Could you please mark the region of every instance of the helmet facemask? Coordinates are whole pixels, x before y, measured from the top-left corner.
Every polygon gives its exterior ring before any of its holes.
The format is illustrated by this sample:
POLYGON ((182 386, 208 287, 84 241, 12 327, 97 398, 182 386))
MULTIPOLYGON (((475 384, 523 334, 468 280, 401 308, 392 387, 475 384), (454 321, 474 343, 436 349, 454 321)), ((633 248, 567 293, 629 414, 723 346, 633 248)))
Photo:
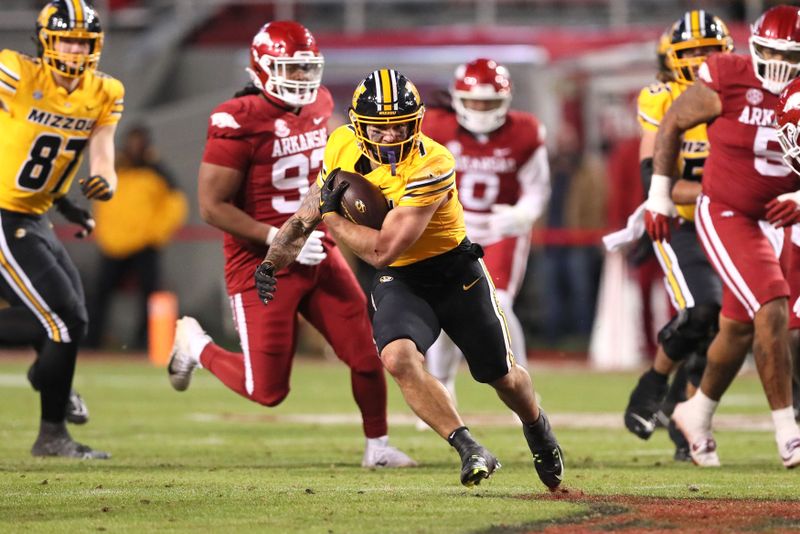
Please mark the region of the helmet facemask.
POLYGON ((474 86, 471 91, 460 91, 455 89, 451 90, 452 104, 456 112, 456 117, 459 124, 470 132, 477 134, 487 134, 501 127, 505 122, 510 105, 511 97, 510 92, 502 93, 496 92, 492 86, 474 86), (472 108, 464 101, 471 100, 487 102, 492 101, 496 102, 496 106, 481 110, 472 108))
POLYGON ((363 152, 370 160, 379 165, 397 165, 409 157, 418 149, 421 120, 424 114, 424 106, 414 113, 400 116, 386 117, 376 117, 359 114, 352 108, 348 114, 354 127, 356 139, 363 152), (390 142, 375 141, 371 139, 368 130, 369 126, 379 127, 406 127, 406 134, 404 138, 398 141, 390 142))
POLYGON ((290 106, 304 106, 315 102, 321 82, 324 65, 324 57, 309 51, 298 51, 291 57, 273 57, 265 54, 258 58, 254 58, 254 63, 265 74, 261 77, 251 68, 247 69, 253 82, 259 89, 290 106), (266 79, 266 83, 262 83, 262 78, 266 79))
POLYGON ((779 39, 769 39, 752 34, 749 40, 750 49, 754 65, 755 76, 759 79, 766 90, 777 95, 789 82, 800 74, 800 43, 779 39), (764 57, 772 53, 780 53, 783 58, 764 57))
POLYGON ((672 44, 667 52, 667 60, 676 81, 680 83, 691 84, 696 80, 697 71, 702 63, 705 61, 709 54, 717 52, 729 52, 733 47, 729 37, 726 41, 713 38, 701 38, 672 44), (686 54, 687 52, 696 50, 698 49, 706 49, 699 54, 686 54))

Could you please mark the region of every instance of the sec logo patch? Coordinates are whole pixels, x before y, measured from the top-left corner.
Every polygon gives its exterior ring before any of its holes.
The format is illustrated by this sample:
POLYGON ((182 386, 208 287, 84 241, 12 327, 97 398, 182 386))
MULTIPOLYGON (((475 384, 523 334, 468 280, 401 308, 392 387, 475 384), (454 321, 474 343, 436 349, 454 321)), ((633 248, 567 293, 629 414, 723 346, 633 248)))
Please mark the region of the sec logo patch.
POLYGON ((747 90, 745 97, 748 103, 752 105, 758 105, 763 101, 764 97, 763 92, 759 89, 755 88, 751 88, 747 90))
POLYGON ((393 277, 384 275, 379 278, 379 282, 382 283, 384 283, 389 282, 393 280, 393 277))

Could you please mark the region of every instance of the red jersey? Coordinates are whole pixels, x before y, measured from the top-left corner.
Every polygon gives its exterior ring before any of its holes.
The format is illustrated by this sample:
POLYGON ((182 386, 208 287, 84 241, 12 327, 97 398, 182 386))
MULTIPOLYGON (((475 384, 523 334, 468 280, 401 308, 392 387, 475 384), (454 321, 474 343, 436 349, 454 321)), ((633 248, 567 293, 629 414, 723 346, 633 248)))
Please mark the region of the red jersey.
POLYGON ((505 123, 498 129, 487 134, 473 134, 459 125, 454 111, 441 108, 433 108, 426 111, 422 126, 424 133, 450 150, 456 161, 456 180, 459 199, 463 206, 467 232, 471 240, 488 246, 503 237, 489 232, 488 221, 492 206, 496 204, 517 204, 521 199, 528 204, 528 211, 539 217, 550 194, 549 169, 544 141, 544 128, 533 114, 512 110, 508 113, 505 123))
POLYGON ((777 136, 775 113, 778 97, 764 89, 754 73, 750 57, 733 54, 712 54, 701 67, 698 74, 702 81, 719 95, 722 105, 722 113, 708 127, 708 138, 712 148, 706 162, 703 175, 703 192, 714 202, 719 202, 755 219, 764 219, 764 206, 778 195, 798 189, 798 180, 789 167, 784 164, 777 136))
MULTIPOLYGON (((245 176, 233 204, 256 220, 279 227, 296 211, 321 167, 327 136, 326 125, 332 113, 333 103, 330 93, 325 87, 321 87, 315 102, 301 108, 299 113, 290 112, 259 95, 250 95, 229 100, 219 105, 210 116, 203 162, 240 170, 245 176)), ((226 233, 224 237, 225 272, 227 288, 231 295, 252 287, 252 279, 255 268, 264 258, 267 247, 240 240, 226 233)))

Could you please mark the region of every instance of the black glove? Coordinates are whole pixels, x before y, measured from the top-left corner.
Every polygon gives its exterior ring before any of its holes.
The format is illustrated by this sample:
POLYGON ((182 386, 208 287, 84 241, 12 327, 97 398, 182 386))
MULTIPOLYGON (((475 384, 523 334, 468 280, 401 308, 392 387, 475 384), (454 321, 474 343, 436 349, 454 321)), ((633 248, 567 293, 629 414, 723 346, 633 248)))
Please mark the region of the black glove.
POLYGON ((319 208, 322 218, 328 213, 333 213, 338 212, 343 194, 349 186, 349 182, 341 182, 334 188, 335 177, 341 169, 337 167, 329 173, 322 185, 320 192, 320 204, 319 208))
POLYGON ((265 304, 274 299, 274 294, 276 290, 277 280, 274 276, 274 265, 268 262, 262 262, 255 271, 255 284, 259 297, 265 304))
POLYGON ((87 178, 83 178, 79 180, 79 184, 85 197, 92 200, 106 201, 111 199, 113 195, 109 182, 102 176, 98 175, 94 175, 87 178))
POLYGON ((75 233, 75 237, 79 238, 83 238, 89 235, 95 227, 95 222, 90 211, 81 207, 66 197, 62 197, 54 201, 54 205, 57 211, 67 220, 82 227, 81 230, 75 233))

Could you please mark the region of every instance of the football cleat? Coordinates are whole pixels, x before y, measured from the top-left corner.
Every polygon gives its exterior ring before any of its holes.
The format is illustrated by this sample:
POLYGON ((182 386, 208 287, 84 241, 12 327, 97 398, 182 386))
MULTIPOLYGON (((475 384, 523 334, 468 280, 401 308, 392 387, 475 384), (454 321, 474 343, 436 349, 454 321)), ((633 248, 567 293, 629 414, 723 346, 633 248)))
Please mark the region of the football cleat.
POLYGON ((489 478, 494 471, 502 467, 498 459, 482 446, 478 445, 462 457, 461 482, 464 486, 469 487, 479 485, 482 480, 489 478))
POLYGON ((42 420, 39 434, 31 449, 31 454, 36 457, 61 457, 83 459, 107 459, 111 457, 109 453, 102 451, 94 450, 88 446, 74 441, 67 430, 64 423, 50 423, 42 420))
POLYGON ((639 379, 639 380, 631 395, 624 414, 624 422, 627 429, 643 440, 648 440, 657 427, 658 419, 657 415, 667 391, 667 383, 658 383, 647 380, 648 372, 639 379))
POLYGON ((388 436, 376 439, 367 439, 364 454, 362 460, 362 467, 369 468, 393 468, 414 467, 418 466, 417 462, 395 447, 388 445, 388 436))
POLYGON ((800 437, 795 437, 785 442, 781 447, 779 444, 779 451, 784 467, 791 469, 800 465, 800 437))
POLYGON ((177 321, 172 351, 167 369, 170 382, 173 388, 178 391, 185 391, 189 387, 194 370, 199 363, 199 357, 191 350, 192 338, 199 339, 205 338, 209 343, 211 339, 193 317, 185 316, 177 321))
POLYGON ((89 413, 88 408, 80 395, 75 390, 71 390, 67 405, 66 416, 66 421, 73 424, 80 425, 87 423, 89 418, 89 413))
POLYGON ((533 457, 534 466, 541 481, 553 492, 560 485, 563 479, 564 470, 563 453, 553 432, 545 413, 540 408, 540 420, 533 425, 523 424, 523 432, 533 457))
POLYGON ((672 419, 675 423, 676 428, 683 434, 689 445, 689 451, 692 461, 697 465, 701 467, 719 467, 721 464, 717 452, 717 445, 713 437, 710 426, 707 427, 700 425, 693 424, 686 403, 677 403, 672 415, 672 419))
MULTIPOLYGON (((65 418, 67 422, 78 425, 86 424, 89 419, 89 412, 86 404, 78 393, 73 389, 71 389, 66 408, 65 418)), ((39 388, 34 376, 35 370, 35 363, 29 367, 27 374, 27 378, 33 389, 38 392, 39 388)))

